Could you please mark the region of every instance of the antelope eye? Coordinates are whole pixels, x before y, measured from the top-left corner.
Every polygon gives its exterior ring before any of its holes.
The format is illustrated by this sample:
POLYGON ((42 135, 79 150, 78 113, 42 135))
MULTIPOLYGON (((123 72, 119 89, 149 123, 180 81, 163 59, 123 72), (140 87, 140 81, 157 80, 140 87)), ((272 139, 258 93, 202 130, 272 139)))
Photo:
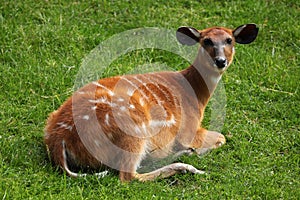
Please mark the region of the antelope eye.
POLYGON ((213 46, 213 43, 211 39, 207 38, 205 40, 204 38, 204 42, 203 40, 205 46, 213 46))
POLYGON ((231 45, 232 43, 232 39, 231 38, 227 38, 226 41, 227 44, 231 45))

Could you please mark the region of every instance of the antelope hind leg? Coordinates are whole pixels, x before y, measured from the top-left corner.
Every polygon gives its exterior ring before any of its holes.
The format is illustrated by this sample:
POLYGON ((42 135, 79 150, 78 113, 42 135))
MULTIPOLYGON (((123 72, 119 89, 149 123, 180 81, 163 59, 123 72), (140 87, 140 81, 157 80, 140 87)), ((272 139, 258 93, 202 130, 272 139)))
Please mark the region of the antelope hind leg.
POLYGON ((136 174, 135 177, 137 180, 142 181, 151 181, 157 178, 166 178, 174 175, 179 173, 183 173, 190 172, 194 174, 203 174, 206 172, 197 169, 191 165, 183 163, 174 163, 169 165, 168 165, 151 172, 142 174, 136 174))

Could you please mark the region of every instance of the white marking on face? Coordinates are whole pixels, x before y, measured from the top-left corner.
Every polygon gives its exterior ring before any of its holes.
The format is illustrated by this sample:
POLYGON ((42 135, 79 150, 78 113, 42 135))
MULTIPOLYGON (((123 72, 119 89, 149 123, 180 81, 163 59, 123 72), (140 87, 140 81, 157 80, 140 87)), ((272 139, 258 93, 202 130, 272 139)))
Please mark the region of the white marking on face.
MULTIPOLYGON (((215 59, 211 57, 208 53, 209 52, 206 52, 205 48, 201 47, 200 48, 200 54, 198 59, 199 59, 200 63, 204 64, 207 68, 209 68, 213 67, 213 70, 216 72, 221 72, 225 71, 228 65, 228 62, 226 58, 227 57, 221 56, 218 57, 224 57, 224 58, 226 61, 226 66, 224 68, 220 69, 216 64, 214 60, 215 60, 215 59)), ((205 67, 200 67, 203 68, 205 67)), ((199 68, 198 70, 200 70, 199 68)))
POLYGON ((110 125, 109 120, 109 115, 110 114, 106 113, 105 118, 105 124, 109 126, 110 125))
POLYGON ((89 115, 84 115, 82 118, 82 119, 87 120, 89 120, 90 116, 89 118, 89 115))
POLYGON ((92 106, 91 108, 92 110, 96 110, 97 108, 97 106, 92 106))
POLYGON ((93 84, 97 86, 102 88, 103 89, 107 91, 110 96, 114 96, 114 93, 109 89, 103 85, 97 82, 92 82, 93 84))

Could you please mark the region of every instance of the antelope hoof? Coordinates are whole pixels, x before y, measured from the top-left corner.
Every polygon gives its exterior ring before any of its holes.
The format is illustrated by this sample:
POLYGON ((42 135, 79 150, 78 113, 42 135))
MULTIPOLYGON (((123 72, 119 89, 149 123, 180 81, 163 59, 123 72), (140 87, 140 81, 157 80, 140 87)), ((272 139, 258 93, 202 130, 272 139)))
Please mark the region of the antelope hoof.
POLYGON ((215 148, 217 148, 225 144, 226 143, 226 139, 225 139, 224 135, 220 134, 215 145, 215 148))

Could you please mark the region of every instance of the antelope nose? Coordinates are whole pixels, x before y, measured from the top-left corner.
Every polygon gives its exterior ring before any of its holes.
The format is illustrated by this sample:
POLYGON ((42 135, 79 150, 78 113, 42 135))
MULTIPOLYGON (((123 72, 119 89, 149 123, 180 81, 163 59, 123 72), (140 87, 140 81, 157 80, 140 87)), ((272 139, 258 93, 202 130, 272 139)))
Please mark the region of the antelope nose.
POLYGON ((227 64, 227 60, 223 57, 216 57, 215 59, 215 63, 219 69, 221 69, 225 67, 226 67, 227 64))

